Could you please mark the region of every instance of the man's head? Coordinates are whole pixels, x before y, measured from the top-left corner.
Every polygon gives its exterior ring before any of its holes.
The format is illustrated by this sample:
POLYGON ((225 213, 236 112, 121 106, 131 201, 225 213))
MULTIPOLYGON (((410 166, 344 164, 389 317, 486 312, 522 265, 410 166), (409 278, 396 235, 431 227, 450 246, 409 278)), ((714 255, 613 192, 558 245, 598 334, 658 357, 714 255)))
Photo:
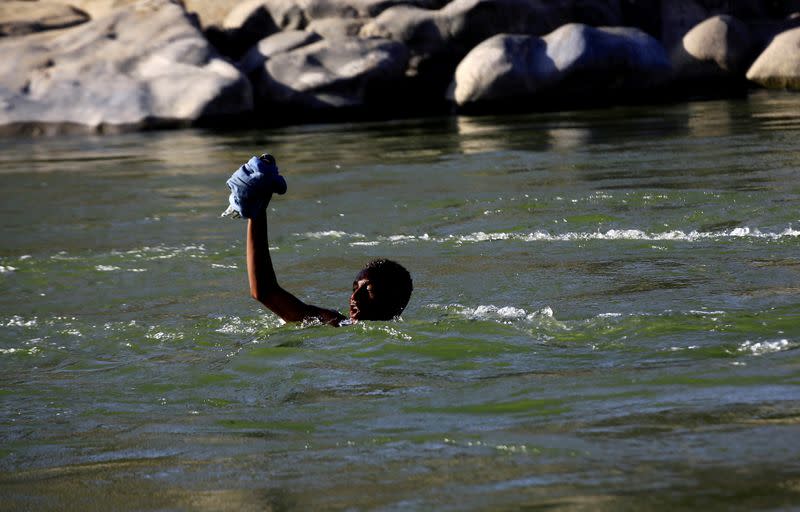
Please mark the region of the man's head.
POLYGON ((408 271, 398 263, 387 259, 378 259, 370 262, 358 273, 353 284, 353 292, 350 299, 350 319, 355 320, 390 320, 401 314, 409 301, 413 288, 412 280, 408 271))

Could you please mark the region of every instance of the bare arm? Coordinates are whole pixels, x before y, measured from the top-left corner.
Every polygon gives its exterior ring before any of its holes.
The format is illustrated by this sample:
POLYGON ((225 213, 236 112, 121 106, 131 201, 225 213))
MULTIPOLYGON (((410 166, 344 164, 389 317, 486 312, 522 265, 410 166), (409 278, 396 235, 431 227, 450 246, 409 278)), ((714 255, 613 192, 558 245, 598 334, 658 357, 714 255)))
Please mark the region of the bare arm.
POLYGON ((281 318, 288 322, 302 321, 308 319, 316 319, 325 323, 337 324, 345 318, 336 311, 329 310, 306 304, 280 286, 277 281, 268 247, 268 228, 266 212, 256 217, 248 220, 246 248, 249 283, 251 296, 263 304, 281 318))

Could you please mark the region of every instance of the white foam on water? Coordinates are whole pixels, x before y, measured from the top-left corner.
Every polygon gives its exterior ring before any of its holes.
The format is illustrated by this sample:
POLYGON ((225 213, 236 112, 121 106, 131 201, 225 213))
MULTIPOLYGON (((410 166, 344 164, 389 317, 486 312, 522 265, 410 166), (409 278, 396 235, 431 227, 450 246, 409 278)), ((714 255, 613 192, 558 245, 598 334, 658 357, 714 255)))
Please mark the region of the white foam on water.
POLYGON ((395 243, 399 243, 409 241, 428 241, 433 239, 427 233, 418 236, 412 235, 392 235, 386 238, 389 242, 395 243))
MULTIPOLYGON (((693 231, 674 230, 659 232, 648 232, 638 229, 611 229, 604 232, 570 232, 555 234, 548 231, 540 230, 524 233, 512 232, 485 232, 481 231, 465 234, 454 234, 438 237, 427 234, 417 235, 398 234, 378 237, 374 240, 351 242, 351 246, 373 246, 382 243, 400 244, 409 242, 426 241, 437 243, 480 243, 498 241, 549 242, 600 241, 672 241, 695 242, 707 240, 752 239, 775 241, 787 238, 796 238, 800 236, 800 231, 789 227, 780 232, 762 231, 756 228, 740 227, 729 230, 713 231, 693 231)), ((319 238, 330 236, 338 238, 348 237, 355 238, 366 238, 361 234, 348 234, 344 232, 335 231, 331 232, 308 233, 304 235, 319 238)), ((665 247, 653 246, 654 249, 665 250, 665 247)))
POLYGON ((183 255, 185 255, 191 258, 196 258, 206 254, 207 250, 202 243, 197 245, 171 246, 145 246, 137 249, 133 249, 126 251, 111 251, 110 255, 117 256, 130 256, 134 258, 146 260, 152 260, 171 259, 183 255))
POLYGON ((551 307, 547 306, 543 307, 545 308, 542 308, 536 312, 535 312, 534 316, 545 317, 550 318, 554 318, 554 313, 551 307))
POLYGON ((67 252, 62 250, 57 253, 56 254, 51 256, 50 259, 60 261, 72 261, 80 259, 80 257, 76 256, 72 256, 67 253, 67 252))
POLYGON ((158 341, 176 341, 184 339, 184 334, 180 332, 169 333, 157 330, 158 329, 152 326, 144 336, 148 339, 158 341))
POLYGON ((0 274, 8 274, 14 272, 19 269, 15 267, 8 265, 0 265, 0 274))
POLYGON ((442 309, 448 311, 452 311, 459 315, 472 320, 498 320, 502 321, 519 320, 532 320, 538 318, 553 318, 553 310, 548 306, 532 312, 529 312, 524 309, 513 306, 479 305, 475 307, 470 307, 459 304, 453 304, 445 306, 434 304, 427 306, 434 309, 442 309))
POLYGON ((338 239, 341 238, 364 238, 364 235, 359 233, 348 233, 344 231, 334 230, 326 230, 328 231, 308 232, 300 234, 295 232, 295 235, 313 239, 334 238, 338 239))
POLYGON ((386 334, 395 339, 403 341, 411 341, 413 340, 412 336, 396 328, 389 325, 372 325, 363 322, 359 322, 359 326, 366 331, 377 331, 382 332, 386 334))
POLYGON ((775 341, 770 341, 756 342, 746 341, 738 347, 739 352, 746 352, 755 355, 761 355, 783 351, 795 348, 796 344, 790 342, 786 339, 782 339, 775 341))
POLYGON ((251 319, 246 319, 236 316, 223 316, 216 319, 222 324, 213 331, 222 334, 235 335, 239 336, 244 335, 250 336, 255 335, 265 330, 281 326, 287 323, 276 316, 261 316, 251 319))
POLYGON ((712 316, 721 315, 725 314, 725 311, 716 311, 696 310, 689 310, 688 314, 703 316, 712 316))
POLYGON ((685 347, 681 347, 673 346, 668 349, 673 352, 677 352, 687 350, 695 350, 699 348, 699 346, 697 345, 692 345, 685 347))
POLYGON ((238 269, 238 267, 236 264, 228 265, 212 263, 211 266, 213 268, 232 269, 238 269))
POLYGON ((17 315, 15 315, 10 318, 2 325, 6 327, 36 327, 38 322, 36 317, 26 319, 17 315))
POLYGON ((6 355, 7 354, 21 354, 34 355, 42 351, 42 349, 38 347, 24 348, 15 348, 11 348, 5 349, 0 348, 0 354, 6 355))
POLYGON ((124 271, 137 273, 146 272, 148 269, 140 268, 134 268, 124 269, 120 267, 111 265, 96 265, 94 269, 98 271, 105 272, 124 271))
POLYGON ((240 317, 231 317, 225 319, 224 323, 219 328, 215 329, 215 332, 226 334, 254 334, 258 331, 255 325, 248 325, 244 323, 240 317))
POLYGON ((505 319, 519 319, 524 318, 528 315, 525 310, 511 306, 506 306, 500 307, 492 305, 480 305, 472 311, 468 313, 469 316, 481 318, 495 316, 505 319))

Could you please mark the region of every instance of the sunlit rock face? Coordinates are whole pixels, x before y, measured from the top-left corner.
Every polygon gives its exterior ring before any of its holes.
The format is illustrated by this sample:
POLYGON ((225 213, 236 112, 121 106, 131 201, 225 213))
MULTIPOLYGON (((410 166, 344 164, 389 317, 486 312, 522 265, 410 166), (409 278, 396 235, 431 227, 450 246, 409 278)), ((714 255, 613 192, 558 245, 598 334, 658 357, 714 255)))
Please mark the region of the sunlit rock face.
POLYGON ((386 94, 402 79, 408 60, 408 51, 401 43, 379 39, 342 38, 334 41, 323 40, 289 51, 275 55, 267 60, 260 76, 254 78, 260 104, 269 106, 272 111, 293 112, 299 115, 330 111, 334 109, 362 109, 372 104, 379 105, 393 100, 386 94))
POLYGON ((418 77, 426 83, 428 90, 444 90, 452 78, 452 74, 460 61, 470 50, 483 41, 500 33, 539 35, 548 33, 569 22, 583 22, 593 25, 620 25, 621 13, 618 1, 569 0, 554 2, 532 2, 524 0, 454 0, 435 10, 402 5, 386 10, 362 28, 360 33, 362 37, 382 37, 402 42, 407 45, 411 53, 409 75, 418 77))
POLYGON ((740 20, 728 15, 723 15, 710 18, 697 25, 684 36, 680 45, 673 50, 671 59, 676 79, 683 81, 710 82, 735 81, 743 81, 745 72, 754 59, 755 41, 747 25, 740 20))
POLYGON ((6 1, 0 3, 0 36, 19 36, 43 31, 66 28, 86 22, 89 18, 88 14, 72 6, 56 2, 6 1))
POLYGON ((479 45, 459 64, 449 96, 460 107, 511 101, 521 106, 525 101, 534 102, 553 99, 560 101, 584 101, 586 97, 624 94, 643 91, 663 85, 668 77, 670 65, 665 51, 658 41, 638 29, 621 27, 607 28, 595 28, 580 24, 568 24, 543 37, 519 35, 498 35, 479 45))
POLYGON ((306 121, 351 120, 366 112, 372 118, 442 114, 473 109, 490 112, 587 107, 639 101, 657 102, 747 94, 757 86, 797 90, 795 28, 800 25, 800 0, 776 2, 697 0, 287 0, 0 0, 0 132, 114 131, 225 122, 252 124, 293 124, 306 121))
MULTIPOLYGON (((222 53, 238 59, 247 49, 258 41, 276 32, 290 30, 305 30, 336 33, 347 32, 351 35, 355 35, 362 24, 379 14, 383 11, 396 5, 403 5, 427 8, 436 8, 444 4, 446 0, 246 0, 235 3, 221 23, 211 26, 207 33, 209 39, 217 45, 222 53), (357 25, 353 20, 361 20, 357 25)), ((191 4, 199 0, 190 0, 191 4)))
POLYGON ((60 131, 100 131, 187 124, 208 117, 243 113, 253 108, 251 85, 233 65, 219 57, 181 5, 167 0, 142 0, 72 28, 0 40, 0 125, 60 131))
POLYGON ((747 72, 748 79, 768 88, 800 91, 800 28, 794 28, 776 36, 770 44, 756 60, 747 72))

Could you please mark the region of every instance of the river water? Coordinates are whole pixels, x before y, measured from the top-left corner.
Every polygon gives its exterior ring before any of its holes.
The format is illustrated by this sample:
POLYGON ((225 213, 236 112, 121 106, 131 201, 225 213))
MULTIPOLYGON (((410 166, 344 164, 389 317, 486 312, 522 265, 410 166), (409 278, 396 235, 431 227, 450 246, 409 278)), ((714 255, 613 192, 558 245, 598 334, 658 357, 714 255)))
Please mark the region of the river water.
POLYGON ((800 95, 761 93, 739 100, 495 117, 441 118, 362 124, 317 125, 235 133, 177 131, 108 136, 0 140, 0 510, 465 510, 776 509, 800 504, 800 95), (283 324, 248 296, 244 260, 244 221, 218 218, 226 203, 225 180, 247 157, 272 151, 289 183, 289 194, 274 199, 270 209, 272 255, 281 285, 307 301, 346 312, 352 278, 362 264, 374 257, 389 256, 410 268, 416 289, 402 320, 342 327, 283 324))

